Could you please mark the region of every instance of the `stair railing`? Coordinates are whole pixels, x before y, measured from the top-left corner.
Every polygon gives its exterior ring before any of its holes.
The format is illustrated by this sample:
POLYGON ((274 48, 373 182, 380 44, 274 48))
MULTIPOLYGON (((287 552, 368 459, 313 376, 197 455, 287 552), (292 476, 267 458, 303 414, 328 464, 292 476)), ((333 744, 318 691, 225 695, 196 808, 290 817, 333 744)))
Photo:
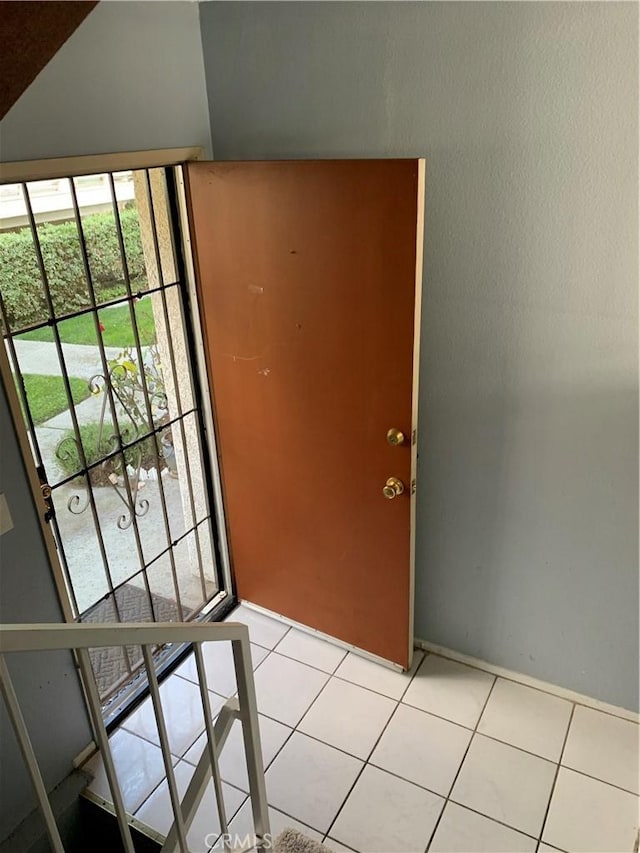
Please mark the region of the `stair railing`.
POLYGON ((161 853, 188 853, 187 834, 199 805, 211 781, 214 788, 222 838, 227 849, 229 836, 219 765, 219 756, 234 721, 238 718, 242 727, 257 848, 262 851, 271 847, 271 841, 256 699, 247 626, 236 622, 213 623, 21 624, 0 626, 0 689, 43 816, 49 841, 54 853, 64 853, 64 848, 26 725, 5 659, 5 654, 31 651, 72 650, 76 652, 88 700, 88 707, 110 790, 125 853, 135 853, 129 822, 103 719, 99 694, 89 655, 89 648, 141 645, 159 736, 174 820, 161 853), (183 798, 179 797, 152 651, 153 647, 170 643, 192 643, 194 652, 204 718, 207 743, 183 798), (237 698, 228 699, 213 723, 202 646, 203 642, 231 642, 236 676, 237 698))

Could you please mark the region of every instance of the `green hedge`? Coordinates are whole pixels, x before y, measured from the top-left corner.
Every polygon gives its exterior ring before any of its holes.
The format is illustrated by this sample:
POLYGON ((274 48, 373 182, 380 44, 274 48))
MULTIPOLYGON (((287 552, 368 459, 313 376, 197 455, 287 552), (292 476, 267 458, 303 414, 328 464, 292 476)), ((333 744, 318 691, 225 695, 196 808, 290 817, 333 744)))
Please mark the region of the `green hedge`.
MULTIPOLYGON (((49 317, 30 229, 24 228, 18 231, 0 234, 0 286, 10 329, 15 332, 49 317)), ((85 307, 90 303, 75 222, 46 223, 38 227, 39 240, 54 305, 57 314, 68 313, 85 307)), ((82 222, 92 277, 98 300, 105 301, 125 292, 119 247, 112 213, 98 213, 82 217, 82 222)), ((144 261, 137 212, 134 207, 121 210, 121 220, 129 273, 132 280, 143 279, 145 274, 144 261)))

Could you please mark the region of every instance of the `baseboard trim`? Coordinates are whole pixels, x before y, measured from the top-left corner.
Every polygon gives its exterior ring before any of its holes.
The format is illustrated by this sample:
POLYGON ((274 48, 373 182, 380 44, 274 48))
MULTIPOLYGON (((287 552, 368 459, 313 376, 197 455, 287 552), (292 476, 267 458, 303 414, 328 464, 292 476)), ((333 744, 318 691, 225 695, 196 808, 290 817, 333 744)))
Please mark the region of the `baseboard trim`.
POLYGON ((568 700, 575 703, 636 723, 640 723, 640 714, 631 711, 542 680, 492 664, 477 658, 458 652, 428 641, 416 638, 415 643, 416 648, 456 661, 504 678, 568 700))
POLYGON ((72 763, 73 767, 77 769, 82 767, 98 750, 97 744, 93 740, 73 759, 72 763))
MULTIPOLYGON (((559 697, 580 705, 636 723, 640 723, 640 714, 571 690, 485 661, 450 649, 423 639, 415 638, 414 643, 415 648, 459 662, 501 677, 559 697)), ((323 639, 362 657, 397 671, 403 671, 398 665, 290 619, 280 614, 246 600, 238 600, 238 603, 254 611, 270 617, 310 635, 323 639)))

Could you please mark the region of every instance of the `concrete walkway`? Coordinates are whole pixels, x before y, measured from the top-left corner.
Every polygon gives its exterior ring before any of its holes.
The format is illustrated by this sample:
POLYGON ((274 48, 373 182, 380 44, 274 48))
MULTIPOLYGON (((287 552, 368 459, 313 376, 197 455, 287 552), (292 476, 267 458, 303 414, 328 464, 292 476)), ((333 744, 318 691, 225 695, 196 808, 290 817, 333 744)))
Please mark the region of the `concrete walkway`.
MULTIPOLYGON (((50 483, 52 484, 64 478, 65 475, 58 463, 56 452, 57 446, 66 433, 74 427, 69 409, 65 410, 42 424, 35 429, 40 450, 50 483)), ((76 405, 75 412, 80 425, 100 421, 104 399, 103 393, 90 397, 76 405)))
MULTIPOLYGON (((15 346, 21 372, 27 374, 62 376, 62 371, 55 343, 31 341, 14 339, 15 346)), ((102 373, 102 364, 97 345, 80 345, 63 343, 62 348, 68 376, 89 379, 98 373, 102 373)), ((122 351, 123 347, 105 347, 105 356, 109 360, 116 358, 122 351)))
MULTIPOLYGON (((86 610, 109 591, 90 507, 79 513, 78 509, 88 506, 86 490, 81 483, 70 483, 53 491, 58 525, 65 550, 71 580, 80 611, 86 610), (70 501, 76 512, 69 510, 70 501)), ((114 584, 120 583, 141 570, 133 527, 120 529, 117 519, 130 513, 114 488, 105 486, 93 489, 105 549, 114 584)), ((149 481, 142 483, 137 499, 148 502, 148 511, 137 520, 143 556, 146 562, 153 560, 167 545, 167 536, 163 518, 158 482, 149 481)), ((182 600, 188 608, 195 609, 203 604, 198 566, 194 564, 193 548, 189 549, 189 539, 184 539, 173 551, 182 600)), ((162 478, 170 526, 170 540, 178 537, 186 530, 179 482, 166 474, 162 478)), ((170 558, 168 554, 154 562, 149 570, 149 580, 152 592, 172 600, 175 596, 170 558)), ((213 558, 207 530, 204 525, 200 530, 203 557, 210 566, 213 558)), ((130 582, 144 589, 144 580, 140 574, 130 582)), ((207 586, 212 587, 212 570, 208 569, 207 586)))
MULTIPOLYGON (((86 503, 86 492, 81 480, 54 489, 54 500, 60 533, 64 546, 74 589, 81 610, 86 609, 106 594, 107 588, 92 515, 88 509, 78 514, 70 510, 70 503, 75 508, 86 503)), ((140 569, 133 529, 120 530, 116 521, 127 510, 116 490, 110 486, 93 488, 104 544, 116 584, 140 569)), ((145 560, 150 560, 165 546, 167 540, 157 482, 149 481, 141 484, 140 498, 149 502, 149 511, 138 521, 145 560)), ((61 439, 72 427, 72 418, 68 409, 36 427, 36 435, 49 481, 53 486, 65 477, 57 459, 56 450, 61 439)), ((55 343, 14 340, 17 356, 22 374, 63 376, 55 343)), ((194 563, 193 543, 184 540, 174 551, 183 601, 190 608, 198 607, 203 601, 198 568, 194 563)), ((67 375, 88 381, 103 371, 98 346, 62 344, 67 375)), ((171 478, 167 471, 162 477, 171 529, 169 539, 176 539, 185 529, 180 482, 171 478)), ((174 595, 170 559, 168 555, 155 562, 149 574, 153 592, 171 599, 174 595)), ((105 397, 103 391, 77 404, 74 411, 80 425, 100 421, 105 397)), ((205 530, 201 530, 208 576, 211 572, 212 548, 205 530)), ((105 347, 106 359, 113 360, 122 352, 123 347, 105 347)), ((131 583, 145 587, 142 578, 137 577, 131 583)), ((147 357, 150 347, 143 347, 143 358, 147 357)))
MULTIPOLYGON (((62 376, 62 369, 55 344, 50 342, 39 342, 14 339, 17 357, 22 374, 62 376)), ((72 429, 73 423, 68 409, 36 427, 36 432, 42 457, 51 483, 61 479, 63 475, 56 458, 56 447, 66 431, 72 429)), ((65 343, 62 347, 67 372, 70 377, 83 379, 88 382, 95 376, 104 373, 98 346, 69 344, 65 343)), ((105 396, 101 393, 76 404, 75 411, 79 423, 84 424, 99 421, 105 396)), ((105 347, 106 360, 114 360, 122 351, 123 347, 105 347)), ((149 347, 143 347, 143 359, 147 354, 149 347)))
MULTIPOLYGON (((55 344, 50 342, 39 342, 13 339, 21 372, 27 374, 62 376, 62 369, 55 344)), ((50 482, 54 483, 63 477, 63 473, 58 464, 56 456, 56 449, 65 432, 72 429, 73 423, 68 409, 36 427, 36 433, 41 453, 50 482)), ((91 378, 102 373, 103 369, 98 347, 93 345, 80 345, 63 343, 62 347, 67 372, 70 377, 83 379, 89 382, 91 378)), ((101 393, 76 404, 75 411, 79 423, 84 424, 99 421, 105 396, 101 393)), ((123 347, 105 347, 106 360, 114 360, 122 351, 123 347)), ((143 348, 144 358, 148 348, 143 348)))

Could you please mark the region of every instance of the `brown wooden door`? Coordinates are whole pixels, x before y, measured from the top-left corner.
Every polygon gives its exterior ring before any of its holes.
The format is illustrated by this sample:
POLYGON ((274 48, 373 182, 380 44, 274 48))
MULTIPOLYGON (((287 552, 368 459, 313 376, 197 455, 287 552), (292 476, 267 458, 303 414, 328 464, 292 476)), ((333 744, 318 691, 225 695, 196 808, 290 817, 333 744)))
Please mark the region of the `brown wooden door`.
POLYGON ((348 161, 194 162, 186 167, 192 234, 217 432, 230 550, 238 596, 405 667, 409 665, 413 625, 413 503, 411 483, 415 470, 416 399, 424 169, 420 160, 352 160, 348 161), (391 501, 382 492, 391 475, 404 482, 405 492, 391 501), (404 445, 392 447, 386 433, 394 427, 406 434, 404 445))

